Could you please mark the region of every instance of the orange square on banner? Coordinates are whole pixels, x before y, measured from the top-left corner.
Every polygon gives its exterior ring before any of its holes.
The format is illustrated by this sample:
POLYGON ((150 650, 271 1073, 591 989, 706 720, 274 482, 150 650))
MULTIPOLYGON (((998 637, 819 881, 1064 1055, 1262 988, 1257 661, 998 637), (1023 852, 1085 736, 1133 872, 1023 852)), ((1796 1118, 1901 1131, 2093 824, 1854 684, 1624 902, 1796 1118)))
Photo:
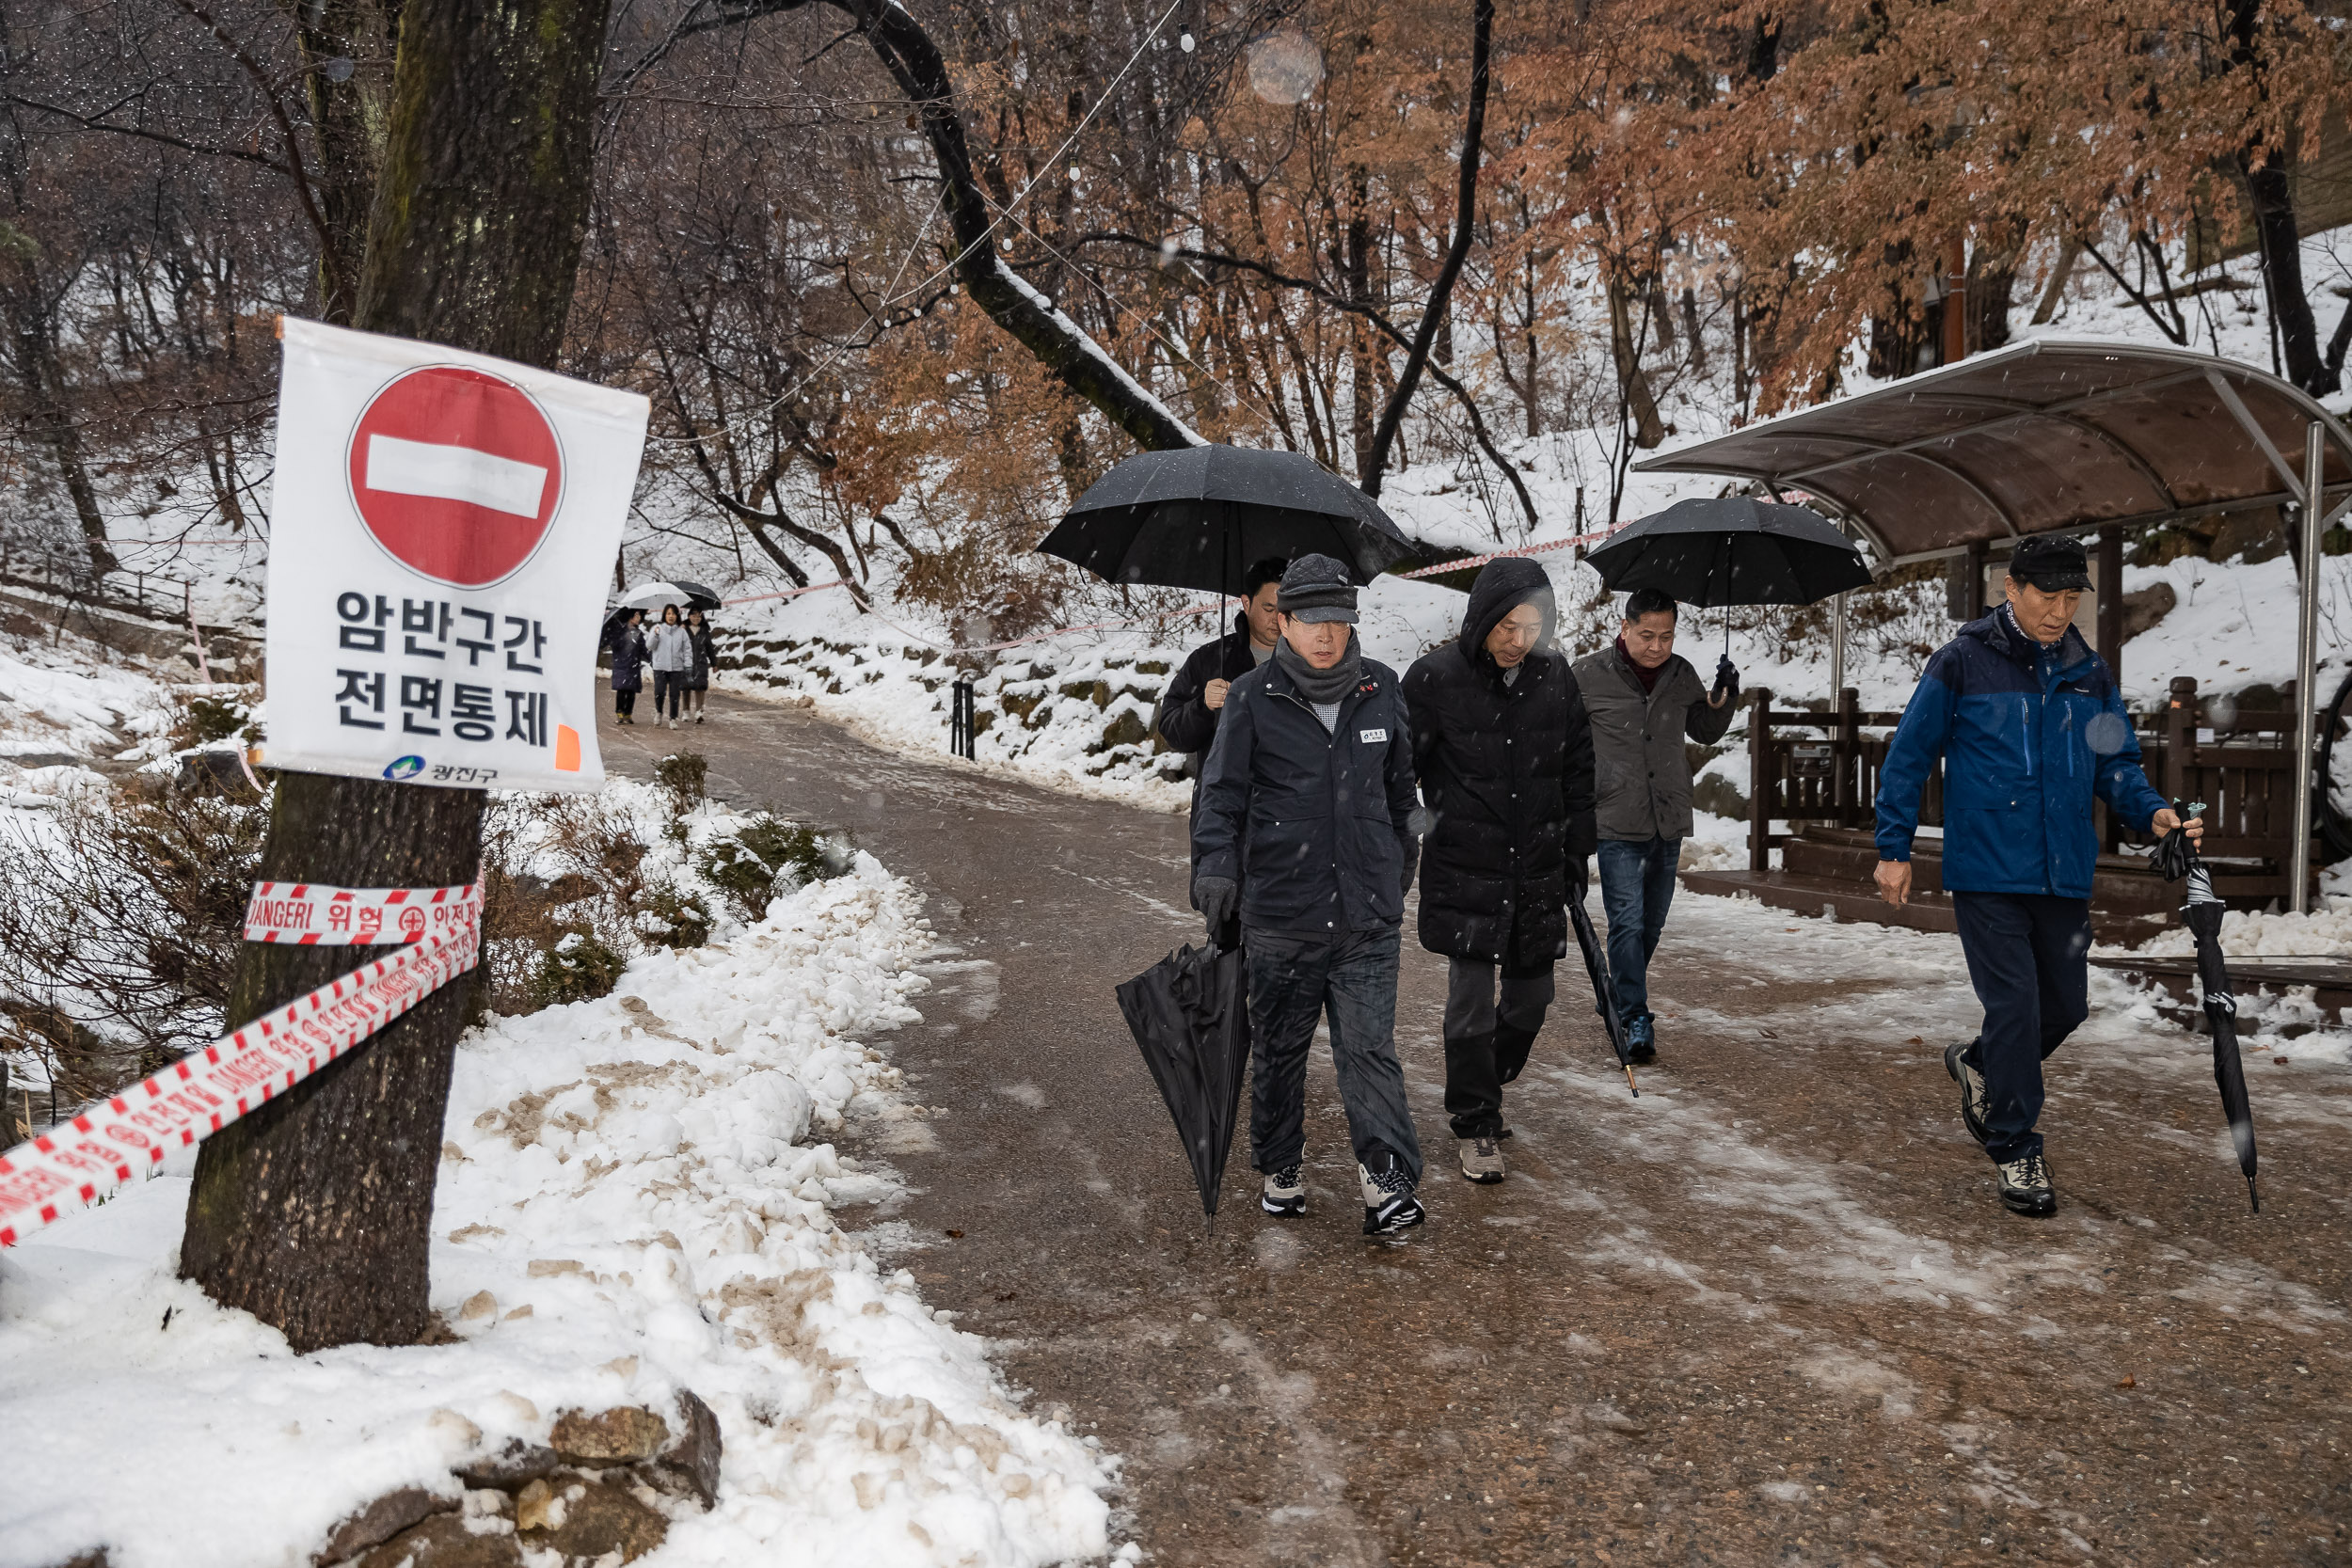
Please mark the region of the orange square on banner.
POLYGON ((556 770, 578 772, 581 765, 580 739, 578 731, 568 725, 557 724, 554 764, 556 770))

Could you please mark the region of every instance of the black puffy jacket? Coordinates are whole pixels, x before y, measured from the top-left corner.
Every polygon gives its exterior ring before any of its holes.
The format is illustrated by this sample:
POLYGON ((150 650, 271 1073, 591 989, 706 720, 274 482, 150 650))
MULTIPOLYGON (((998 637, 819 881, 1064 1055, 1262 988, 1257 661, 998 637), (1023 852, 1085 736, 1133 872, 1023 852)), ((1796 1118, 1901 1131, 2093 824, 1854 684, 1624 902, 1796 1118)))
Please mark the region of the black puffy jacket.
POLYGON ((1432 818, 1423 842, 1419 934, 1425 949, 1519 968, 1536 968, 1565 953, 1566 860, 1595 852, 1593 737, 1577 681, 1563 655, 1540 648, 1528 656, 1509 683, 1484 644, 1490 632, 1514 608, 1550 587, 1542 568, 1522 559, 1505 559, 1486 567, 1475 585, 1458 639, 1421 657, 1405 676, 1417 774, 1432 818))
POLYGON ((1244 927, 1327 934, 1401 925, 1405 878, 1414 848, 1410 819, 1415 807, 1411 750, 1405 705, 1394 672, 1368 658, 1360 662, 1360 682, 1342 700, 1335 726, 1328 733, 1276 657, 1232 684, 1201 780, 1190 834, 1196 876, 1238 879, 1244 927))

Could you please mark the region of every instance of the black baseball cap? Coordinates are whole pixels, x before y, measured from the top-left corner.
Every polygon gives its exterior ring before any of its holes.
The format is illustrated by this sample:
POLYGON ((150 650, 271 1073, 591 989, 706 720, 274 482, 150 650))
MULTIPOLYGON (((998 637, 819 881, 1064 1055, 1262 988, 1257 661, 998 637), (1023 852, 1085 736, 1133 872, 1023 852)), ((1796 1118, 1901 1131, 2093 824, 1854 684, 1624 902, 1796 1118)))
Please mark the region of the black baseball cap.
POLYGON ((1333 557, 1310 553, 1292 562, 1282 575, 1277 599, 1277 610, 1303 623, 1330 622, 1356 623, 1358 590, 1343 565, 1333 557))
POLYGON ((2058 534, 2036 534, 2020 540, 2010 558, 2008 573, 2046 593, 2088 590, 2091 587, 2085 546, 2077 538, 2058 534))

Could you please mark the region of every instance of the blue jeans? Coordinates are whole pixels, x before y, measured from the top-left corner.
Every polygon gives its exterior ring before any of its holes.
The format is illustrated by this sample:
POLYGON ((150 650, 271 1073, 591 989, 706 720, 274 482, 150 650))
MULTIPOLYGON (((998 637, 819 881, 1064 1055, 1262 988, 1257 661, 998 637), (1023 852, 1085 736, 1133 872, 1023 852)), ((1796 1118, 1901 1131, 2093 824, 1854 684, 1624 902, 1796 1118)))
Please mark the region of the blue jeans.
POLYGON ((1277 1171, 1301 1163, 1305 1132, 1304 1080, 1317 1020, 1327 1015, 1334 1063, 1356 1160, 1370 1168, 1382 1149, 1394 1153, 1416 1184, 1422 1176, 1422 1160, 1392 1037, 1400 959, 1400 927, 1387 927, 1331 935, 1245 928, 1253 1060, 1251 1124, 1253 1164, 1260 1171, 1277 1171))
POLYGON ((1641 841, 1603 840, 1597 846, 1597 869, 1608 928, 1607 943, 1614 1000, 1620 1018, 1629 1022, 1648 1013, 1645 973, 1659 942, 1676 887, 1680 840, 1656 837, 1641 841))
POLYGON ((1970 978, 1985 1012, 1983 1027, 1963 1056, 1985 1077, 1987 1150, 1997 1163, 2042 1152, 2042 1141, 2035 1127, 2043 1102, 2042 1063, 2087 1017, 2087 953, 2091 941, 2088 898, 1958 891, 1951 895, 1970 978))

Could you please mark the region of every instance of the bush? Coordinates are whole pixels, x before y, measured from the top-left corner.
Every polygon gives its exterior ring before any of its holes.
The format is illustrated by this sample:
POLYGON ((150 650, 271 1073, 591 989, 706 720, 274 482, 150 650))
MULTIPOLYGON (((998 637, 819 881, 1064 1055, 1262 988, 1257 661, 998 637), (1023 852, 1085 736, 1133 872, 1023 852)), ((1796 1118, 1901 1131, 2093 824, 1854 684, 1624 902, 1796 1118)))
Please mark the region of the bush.
POLYGON ((235 736, 246 730, 250 717, 246 705, 237 699, 197 696, 186 703, 183 725, 190 745, 208 745, 235 736))
POLYGON ((761 919, 771 899, 797 888, 838 875, 849 869, 852 849, 847 834, 792 824, 763 811, 713 840, 698 855, 696 868, 708 882, 721 889, 744 920, 761 919))
POLYGON ((11 891, 0 903, 0 1046, 38 1056, 67 1096, 83 1101, 113 1091, 218 1036, 238 958, 245 912, 268 818, 268 799, 240 783, 232 789, 202 778, 185 786, 143 779, 123 786, 92 785, 64 797, 38 834, 22 829, 0 834, 0 878, 11 891))
POLYGON ((650 889, 633 923, 636 934, 649 945, 682 950, 702 946, 709 941, 712 918, 707 903, 699 895, 666 884, 650 889))
POLYGON ((628 962, 624 956, 590 932, 575 930, 566 934, 551 948, 542 954, 528 985, 529 1011, 553 1006, 599 998, 611 993, 628 962))
POLYGON ((691 809, 692 805, 706 797, 707 789, 707 761, 703 754, 688 752, 659 759, 655 766, 656 781, 670 792, 681 812, 691 809))

